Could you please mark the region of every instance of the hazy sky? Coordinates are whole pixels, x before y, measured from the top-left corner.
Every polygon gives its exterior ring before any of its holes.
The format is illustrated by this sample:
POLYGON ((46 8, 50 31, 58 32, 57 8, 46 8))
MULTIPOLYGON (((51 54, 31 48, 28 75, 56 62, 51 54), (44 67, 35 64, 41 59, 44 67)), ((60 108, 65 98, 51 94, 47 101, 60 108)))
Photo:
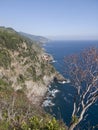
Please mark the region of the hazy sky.
POLYGON ((77 37, 83 38, 98 39, 98 0, 0 0, 0 26, 8 26, 12 27, 18 31, 22 31, 33 34, 37 35, 50 36, 58 36, 62 38, 73 38, 73 39, 77 37))

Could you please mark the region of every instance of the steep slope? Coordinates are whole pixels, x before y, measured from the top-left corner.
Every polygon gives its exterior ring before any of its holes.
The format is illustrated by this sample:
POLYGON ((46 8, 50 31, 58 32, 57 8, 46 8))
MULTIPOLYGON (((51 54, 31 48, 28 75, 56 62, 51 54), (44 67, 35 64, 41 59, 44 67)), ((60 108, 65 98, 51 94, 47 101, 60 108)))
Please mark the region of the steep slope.
POLYGON ((64 130, 67 128, 66 127, 63 123, 58 121, 54 118, 44 112, 40 106, 41 101, 43 98, 47 90, 47 86, 57 73, 51 64, 49 64, 49 60, 52 58, 47 55, 43 51, 39 46, 39 45, 32 41, 27 38, 21 36, 21 35, 11 28, 0 27, 0 130, 30 130, 28 129, 36 130, 34 129, 41 130, 64 130), (48 56, 48 60, 44 59, 48 56))
POLYGON ((15 91, 20 90, 24 91, 24 92, 32 103, 35 104, 39 104, 44 95, 47 90, 47 86, 49 83, 53 78, 55 74, 55 70, 52 65, 48 64, 50 63, 44 59, 43 58, 44 53, 42 49, 40 48, 38 44, 36 44, 30 40, 21 36, 17 32, 10 28, 6 28, 2 27, 0 29, 0 79, 1 79, 12 87, 15 91))

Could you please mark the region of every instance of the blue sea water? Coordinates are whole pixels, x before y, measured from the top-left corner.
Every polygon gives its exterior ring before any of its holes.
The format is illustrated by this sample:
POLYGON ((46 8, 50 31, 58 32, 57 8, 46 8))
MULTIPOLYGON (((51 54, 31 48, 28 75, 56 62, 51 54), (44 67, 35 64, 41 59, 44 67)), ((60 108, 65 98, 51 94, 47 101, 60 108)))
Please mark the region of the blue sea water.
MULTIPOLYGON (((45 107, 45 110, 54 116, 58 119, 60 119, 64 121, 68 126, 71 120, 71 116, 73 108, 73 102, 75 90, 74 89, 70 84, 66 84, 52 83, 51 85, 51 89, 55 89, 59 90, 59 92, 55 94, 57 95, 52 99, 52 102, 56 105, 52 106, 49 106, 45 107)), ((98 47, 98 41, 52 41, 44 45, 45 51, 53 55, 55 61, 58 61, 54 63, 53 64, 58 71, 63 75, 64 75, 64 64, 63 59, 64 61, 64 56, 70 55, 73 54, 79 53, 85 49, 92 47, 98 47)), ((80 123, 76 129, 77 130, 79 127, 79 130, 88 130, 88 127, 91 130, 93 129, 89 127, 92 126, 96 126, 94 125, 98 124, 98 102, 95 103, 95 104, 91 106, 85 114, 83 121, 80 123)), ((98 130, 98 128, 97 128, 93 130, 98 130)))

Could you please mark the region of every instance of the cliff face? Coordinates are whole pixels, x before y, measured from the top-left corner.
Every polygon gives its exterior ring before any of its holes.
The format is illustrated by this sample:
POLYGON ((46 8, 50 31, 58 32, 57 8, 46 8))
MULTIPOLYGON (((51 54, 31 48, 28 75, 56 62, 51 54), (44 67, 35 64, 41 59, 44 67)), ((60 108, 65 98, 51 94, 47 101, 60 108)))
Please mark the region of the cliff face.
POLYGON ((2 82, 8 84, 8 86, 14 88, 15 91, 22 90, 33 104, 39 104, 40 102, 47 90, 47 86, 54 77, 55 75, 55 70, 52 65, 48 64, 50 63, 46 61, 48 60, 43 59, 43 54, 44 54, 43 50, 39 47, 39 45, 32 41, 24 37, 20 36, 17 32, 10 28, 6 28, 2 27, 4 28, 0 28, 0 87, 2 86, 2 82))

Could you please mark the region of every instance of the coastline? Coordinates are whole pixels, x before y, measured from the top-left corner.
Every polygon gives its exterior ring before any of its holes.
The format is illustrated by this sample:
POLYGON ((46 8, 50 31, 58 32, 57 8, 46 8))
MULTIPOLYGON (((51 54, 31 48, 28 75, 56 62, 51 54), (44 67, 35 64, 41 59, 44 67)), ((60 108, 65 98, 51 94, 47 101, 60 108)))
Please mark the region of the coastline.
MULTIPOLYGON (((50 87, 51 83, 57 81, 58 82, 59 81, 64 82, 62 81, 67 81, 67 79, 55 69, 55 71, 53 74, 50 74, 52 75, 46 78, 44 78, 45 83, 46 84, 42 86, 47 89, 44 89, 44 93, 42 97, 39 102, 39 104, 41 107, 44 101, 47 96, 47 94, 49 89, 49 85, 50 87)), ((54 67, 55 68, 53 65, 54 64, 50 64, 53 63, 55 61, 53 55, 49 53, 47 53, 44 47, 42 47, 43 51, 44 52, 42 57, 43 57, 44 60, 48 62, 48 64, 52 65, 54 67)), ((46 45, 46 44, 47 43, 43 44, 46 45)))
MULTIPOLYGON (((56 92, 57 93, 57 91, 56 90, 52 90, 52 91, 49 90, 50 85, 50 87, 52 82, 55 82, 55 79, 58 82, 58 81, 65 81, 66 79, 59 72, 56 71, 54 75, 53 74, 51 80, 49 82, 48 81, 46 86, 47 86, 47 90, 45 91, 44 95, 43 95, 42 100, 40 101, 40 104, 41 106, 44 107, 44 105, 43 104, 46 98, 47 99, 47 95, 51 95, 51 97, 54 97, 56 92), (50 91, 50 93, 49 92, 50 91), (50 93, 52 93, 50 94, 50 93)), ((52 105, 50 101, 50 104, 52 105)))

